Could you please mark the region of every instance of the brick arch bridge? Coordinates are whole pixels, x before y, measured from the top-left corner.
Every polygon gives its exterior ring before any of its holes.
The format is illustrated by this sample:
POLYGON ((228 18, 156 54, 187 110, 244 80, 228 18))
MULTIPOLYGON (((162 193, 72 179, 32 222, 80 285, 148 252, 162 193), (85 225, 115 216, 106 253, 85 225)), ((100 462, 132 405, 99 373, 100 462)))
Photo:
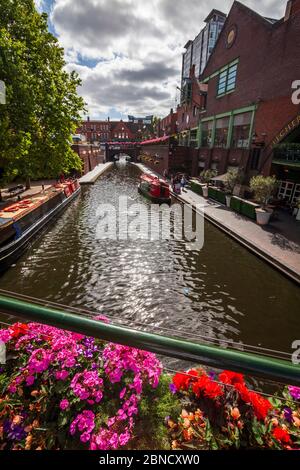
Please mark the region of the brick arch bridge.
POLYGON ((140 153, 140 149, 141 147, 139 143, 131 142, 133 143, 125 142, 110 142, 112 143, 107 143, 105 149, 105 161, 107 162, 111 161, 115 161, 115 157, 121 155, 119 154, 124 154, 130 157, 131 157, 131 161, 136 162, 138 157, 140 153))

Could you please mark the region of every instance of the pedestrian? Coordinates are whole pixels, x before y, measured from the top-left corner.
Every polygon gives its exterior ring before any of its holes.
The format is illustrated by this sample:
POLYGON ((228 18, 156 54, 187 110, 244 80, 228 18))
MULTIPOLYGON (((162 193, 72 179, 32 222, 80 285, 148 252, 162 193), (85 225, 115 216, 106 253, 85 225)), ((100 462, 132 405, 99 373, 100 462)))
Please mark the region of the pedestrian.
POLYGON ((180 177, 177 175, 174 180, 174 191, 176 194, 180 194, 181 192, 181 186, 180 177))
POLYGON ((187 183, 187 181, 185 175, 183 174, 181 178, 181 189, 184 190, 187 183))
POLYGON ((174 191, 174 178, 173 174, 171 174, 171 178, 170 178, 172 190, 174 191))

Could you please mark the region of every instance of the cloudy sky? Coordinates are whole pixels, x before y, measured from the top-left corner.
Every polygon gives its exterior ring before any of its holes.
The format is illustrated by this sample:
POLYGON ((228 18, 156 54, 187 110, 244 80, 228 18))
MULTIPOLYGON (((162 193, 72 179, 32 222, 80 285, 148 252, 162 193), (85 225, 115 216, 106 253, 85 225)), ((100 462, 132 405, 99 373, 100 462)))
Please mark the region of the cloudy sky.
MULTIPOLYGON (((49 13, 49 25, 51 30, 58 38, 65 51, 68 70, 76 70, 84 81, 80 92, 87 103, 88 113, 91 117, 100 119, 109 117, 127 119, 128 114, 141 116, 151 114, 162 116, 168 114, 170 108, 175 106, 177 96, 176 87, 180 82, 181 59, 184 45, 188 39, 193 39, 203 27, 203 20, 214 7, 228 14, 232 0, 60 0, 35 0, 39 9, 49 13)), ((281 0, 243 0, 245 4, 266 16, 280 18, 284 15, 285 3, 281 0)))

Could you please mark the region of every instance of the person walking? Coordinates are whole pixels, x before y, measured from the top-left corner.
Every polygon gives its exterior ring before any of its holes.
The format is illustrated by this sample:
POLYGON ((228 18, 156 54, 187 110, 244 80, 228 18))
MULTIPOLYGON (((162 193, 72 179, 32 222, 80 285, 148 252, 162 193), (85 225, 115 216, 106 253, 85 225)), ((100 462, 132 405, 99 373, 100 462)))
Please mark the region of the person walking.
POLYGON ((181 178, 180 184, 181 182, 181 187, 182 191, 184 190, 187 183, 187 181, 185 175, 183 174, 181 178))

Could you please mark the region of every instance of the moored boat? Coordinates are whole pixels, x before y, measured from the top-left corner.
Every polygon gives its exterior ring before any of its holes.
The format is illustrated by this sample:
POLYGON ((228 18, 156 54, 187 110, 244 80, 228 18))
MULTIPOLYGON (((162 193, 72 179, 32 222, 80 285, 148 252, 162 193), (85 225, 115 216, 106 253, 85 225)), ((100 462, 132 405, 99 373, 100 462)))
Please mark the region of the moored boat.
POLYGON ((141 181, 138 188, 138 191, 153 202, 160 204, 164 203, 169 204, 171 203, 170 190, 169 184, 155 176, 148 174, 143 174, 141 177, 141 181))
POLYGON ((0 210, 0 273, 5 270, 20 257, 37 233, 41 230, 56 216, 68 206, 70 202, 76 198, 80 192, 80 188, 78 180, 56 184, 47 190, 10 205, 0 210))

